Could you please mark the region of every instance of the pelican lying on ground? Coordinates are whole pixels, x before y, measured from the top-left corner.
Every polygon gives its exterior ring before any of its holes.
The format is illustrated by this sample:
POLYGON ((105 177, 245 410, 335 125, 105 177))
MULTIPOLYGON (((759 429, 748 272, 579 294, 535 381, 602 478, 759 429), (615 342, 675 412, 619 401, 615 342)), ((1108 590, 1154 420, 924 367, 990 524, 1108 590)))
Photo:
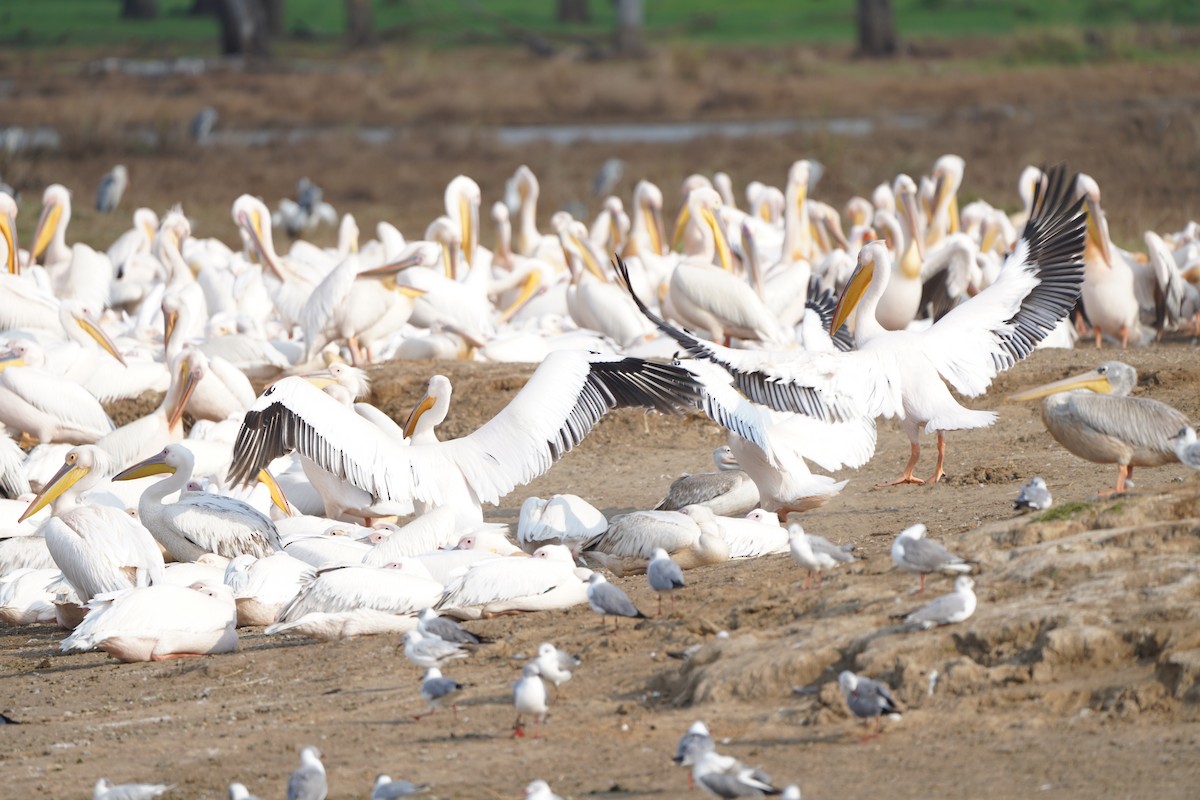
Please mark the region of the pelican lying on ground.
POLYGON ((83 651, 99 647, 123 662, 162 660, 191 655, 231 652, 237 648, 236 611, 232 592, 228 586, 196 584, 188 588, 167 584, 127 590, 97 598, 89 604, 90 612, 80 625, 61 643, 63 652, 83 651))
MULTIPOLYGON (((138 504, 140 521, 177 561, 193 561, 207 552, 231 558, 246 554, 264 558, 283 548, 275 524, 266 516, 241 500, 209 492, 185 492, 185 487, 192 475, 194 460, 192 453, 183 444, 169 444, 159 453, 124 470, 113 477, 114 482, 167 473, 173 477, 162 480, 144 490, 138 504), (164 498, 176 492, 181 492, 179 499, 172 503, 164 503, 164 498)), ((281 490, 264 469, 260 476, 281 508, 286 507, 281 490)))
POLYGON ((900 417, 911 444, 911 456, 898 483, 924 483, 912 475, 920 454, 918 439, 921 428, 938 434, 938 462, 931 481, 943 477, 944 431, 987 426, 995 422, 995 413, 964 408, 954 398, 946 384, 971 398, 983 393, 996 375, 1026 357, 1076 303, 1083 272, 1081 257, 1085 225, 1079 202, 1071 199, 1072 183, 1062 166, 1050 170, 1036 192, 1033 214, 1017 247, 1007 259, 996 281, 924 331, 884 331, 875 318, 875 308, 886 287, 891 267, 885 244, 872 241, 861 248, 858 266, 840 300, 831 328, 837 331, 857 304, 856 337, 860 350, 846 353, 779 353, 738 351, 708 343, 665 325, 658 326, 684 346, 690 356, 720 363, 730 374, 733 385, 754 402, 832 422, 862 415, 900 417))
POLYGON ((555 461, 578 444, 608 410, 624 406, 638 406, 673 413, 698 401, 695 385, 687 371, 678 366, 582 352, 560 351, 550 354, 516 396, 496 417, 468 436, 452 441, 403 447, 381 436, 376 428, 302 378, 288 377, 269 387, 246 415, 236 443, 230 480, 244 484, 272 460, 293 450, 381 500, 393 500, 410 514, 417 503, 452 506, 461 525, 478 525, 482 520, 482 502, 495 503, 515 488, 546 472, 555 461))
POLYGON ((1081 458, 1100 464, 1114 463, 1119 466, 1114 492, 1123 492, 1135 466, 1158 466, 1179 461, 1173 438, 1190 424, 1186 416, 1172 407, 1153 399, 1127 396, 1137 383, 1136 369, 1122 362, 1110 361, 1091 371, 1010 396, 1011 400, 1030 400, 1045 397, 1041 411, 1042 420, 1052 436, 1070 452, 1081 458))
POLYGON ((734 516, 747 513, 759 505, 760 499, 758 488, 748 474, 741 468, 730 447, 727 445, 714 449, 712 457, 718 471, 712 473, 684 474, 672 483, 665 498, 656 506, 654 510, 678 510, 688 505, 697 504, 705 505, 719 515, 734 516))

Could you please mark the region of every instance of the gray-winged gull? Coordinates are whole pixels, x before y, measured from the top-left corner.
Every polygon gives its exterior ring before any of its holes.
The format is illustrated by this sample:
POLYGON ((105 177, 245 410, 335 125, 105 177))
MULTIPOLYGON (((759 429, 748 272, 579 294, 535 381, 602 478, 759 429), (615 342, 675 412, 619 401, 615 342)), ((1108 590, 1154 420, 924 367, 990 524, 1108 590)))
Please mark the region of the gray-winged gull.
POLYGON ((697 720, 691 725, 679 741, 676 753, 672 760, 677 764, 683 766, 691 766, 700 753, 713 749, 715 745, 708 729, 704 722, 697 720))
POLYGON ((1014 503, 1014 510, 1045 510, 1051 507, 1052 498, 1043 478, 1035 476, 1022 486, 1014 503))
POLYGON ((918 624, 923 628, 927 628, 964 621, 973 614, 977 603, 976 595, 973 590, 974 582, 969 576, 961 575, 955 580, 955 588, 952 593, 939 597, 905 617, 905 622, 918 624))
POLYGON ((838 683, 848 706, 854 715, 863 720, 868 726, 873 718, 876 722, 876 735, 880 729, 882 715, 898 713, 898 709, 887 685, 866 677, 857 675, 847 669, 839 674, 838 683))
POLYGON ((920 574, 920 592, 924 592, 925 574, 934 572, 955 573, 966 573, 971 571, 971 566, 961 558, 949 552, 937 542, 924 538, 927 530, 925 525, 918 523, 902 531, 893 542, 891 549, 892 559, 896 565, 906 570, 920 574))
POLYGON ((320 753, 316 747, 306 746, 301 750, 299 767, 290 774, 287 787, 287 800, 325 800, 328 789, 325 769, 321 761, 320 753))
MULTIPOLYGON (((435 712, 442 702, 449 698, 463 688, 461 684, 452 679, 443 677, 441 671, 436 667, 430 667, 426 672, 422 682, 420 691, 421 697, 429 703, 428 709, 423 713, 414 715, 414 720, 419 720, 435 712)), ((457 718, 456 704, 452 701, 451 706, 455 719, 457 718)))
POLYGON ((548 700, 545 685, 541 678, 537 664, 531 662, 523 668, 522 676, 513 685, 513 702, 517 715, 513 728, 513 738, 524 736, 524 717, 529 716, 533 718, 534 726, 533 738, 539 738, 538 727, 543 722, 548 711, 548 700))
POLYGON ((672 560, 664 548, 656 548, 654 554, 647 567, 647 576, 650 587, 655 591, 658 597, 658 616, 662 615, 662 593, 668 593, 670 597, 672 615, 675 611, 674 594, 675 589, 684 587, 685 581, 681 567, 672 560))
POLYGON ((594 571, 588 579, 587 595, 589 606, 592 610, 602 616, 602 629, 605 625, 605 617, 614 616, 614 625, 613 632, 616 632, 619 618, 624 617, 639 619, 645 618, 644 614, 635 606, 622 589, 607 582, 603 575, 594 571))
POLYGON ((419 614, 417 630, 422 634, 428 636, 435 636, 447 642, 462 644, 483 644, 486 640, 465 629, 457 622, 447 617, 439 616, 437 612, 431 608, 426 608, 419 614))
POLYGON ((536 664, 541 676, 552 683, 557 688, 571 679, 573 672, 581 662, 579 658, 560 650, 550 643, 541 643, 538 649, 538 654, 532 663, 536 664))
POLYGON ((446 641, 436 636, 426 635, 414 630, 406 633, 404 637, 404 655, 417 666, 426 668, 439 667, 444 663, 453 659, 464 658, 469 654, 458 644, 446 641))
POLYGON ((1195 430, 1189 426, 1185 426, 1172 438, 1176 454, 1181 463, 1195 470, 1200 470, 1200 442, 1198 442, 1195 430))
POLYGON ((759 770, 745 766, 731 756, 724 756, 709 748, 695 757, 692 772, 694 783, 710 794, 727 800, 740 797, 758 797, 781 794, 781 790, 773 785, 769 775, 759 770))
POLYGON ((428 784, 417 784, 404 780, 393 780, 389 775, 381 774, 376 777, 370 800, 396 800, 396 798, 406 797, 424 792, 430 788, 428 784))
POLYGON ((150 800, 159 796, 170 790, 171 786, 160 784, 125 784, 115 785, 105 778, 100 778, 95 785, 93 791, 93 800, 150 800))
POLYGON ((842 563, 853 563, 856 559, 849 551, 832 543, 820 536, 807 534, 800 525, 794 523, 788 526, 791 557, 798 565, 807 570, 805 590, 809 589, 813 571, 818 574, 818 587, 822 584, 824 570, 833 568, 842 563))
POLYGON ((251 794, 246 786, 242 783, 234 782, 229 785, 228 790, 228 796, 229 800, 260 800, 257 796, 251 794))

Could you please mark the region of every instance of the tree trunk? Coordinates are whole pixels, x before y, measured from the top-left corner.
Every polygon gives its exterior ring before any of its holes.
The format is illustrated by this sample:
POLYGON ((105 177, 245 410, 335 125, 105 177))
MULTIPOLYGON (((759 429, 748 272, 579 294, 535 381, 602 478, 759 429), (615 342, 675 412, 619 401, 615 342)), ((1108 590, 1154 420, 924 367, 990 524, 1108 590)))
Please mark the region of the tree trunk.
POLYGON ((635 56, 643 54, 644 8, 643 0, 615 0, 616 6, 616 33, 615 42, 617 52, 622 55, 635 56))
POLYGON ((258 0, 217 0, 216 13, 221 33, 221 52, 226 55, 259 56, 268 55, 266 19, 263 7, 258 0))
POLYGON ((123 0, 121 15, 121 19, 140 19, 145 20, 156 19, 159 15, 159 11, 158 0, 123 0))
POLYGON ((870 57, 887 57, 895 55, 897 49, 894 18, 891 0, 857 0, 857 19, 859 39, 859 54, 870 57))
POLYGON ((265 21, 265 28, 267 36, 272 38, 281 37, 284 33, 284 0, 258 0, 261 6, 265 21))
POLYGON ((367 45, 374 41, 374 29, 372 8, 370 0, 344 0, 346 19, 346 34, 348 44, 353 47, 367 45))
POLYGON ((561 23, 586 23, 590 21, 590 12, 588 0, 558 0, 557 5, 557 21, 561 23))

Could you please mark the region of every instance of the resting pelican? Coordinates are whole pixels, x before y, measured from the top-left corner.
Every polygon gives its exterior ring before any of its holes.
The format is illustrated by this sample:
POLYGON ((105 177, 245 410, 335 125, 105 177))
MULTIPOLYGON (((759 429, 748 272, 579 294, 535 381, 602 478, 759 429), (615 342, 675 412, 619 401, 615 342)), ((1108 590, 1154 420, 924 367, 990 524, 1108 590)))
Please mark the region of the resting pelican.
POLYGON ((544 544, 561 544, 568 547, 575 557, 597 537, 608 529, 608 521, 602 512, 575 494, 557 494, 546 500, 536 497, 529 497, 521 504, 516 541, 525 551, 532 552, 544 544))
POLYGON ((1136 369, 1122 362, 1110 361, 1102 364, 1095 370, 1013 395, 1011 400, 1030 400, 1044 397, 1041 413, 1044 424, 1053 437, 1074 455, 1096 463, 1117 463, 1118 473, 1114 492, 1123 492, 1135 466, 1156 466, 1177 462, 1179 458, 1172 440, 1189 422, 1186 416, 1172 407, 1153 399, 1127 396, 1137 383, 1136 369))
POLYGON ((549 354, 510 404, 482 428, 459 440, 404 447, 380 435, 377 429, 301 378, 286 378, 269 387, 246 416, 235 447, 235 459, 229 475, 234 482, 245 482, 276 457, 294 450, 380 500, 394 501, 411 513, 416 503, 453 506, 461 525, 478 525, 482 520, 481 502, 498 503, 501 497, 544 472, 582 439, 608 410, 622 406, 638 406, 672 413, 697 400, 691 375, 678 366, 572 351, 560 351, 549 354))
POLYGON ((225 571, 224 581, 233 591, 237 608, 238 626, 265 626, 273 623, 282 607, 300 592, 303 577, 311 574, 310 565, 283 552, 277 552, 265 558, 256 558, 250 555, 242 555, 231 560, 225 571))
POLYGON ((69 190, 60 184, 52 184, 44 190, 42 202, 43 209, 34 233, 34 243, 29 253, 29 264, 34 264, 44 255, 43 263, 48 268, 64 268, 71 259, 71 250, 66 243, 65 238, 66 229, 71 217, 71 203, 69 190))
POLYGON ((590 574, 588 570, 577 568, 569 550, 561 545, 543 545, 529 558, 494 558, 471 564, 464 573, 447 585, 443 596, 433 607, 445 615, 461 618, 472 618, 515 611, 532 611, 565 608, 587 601, 587 584, 580 576, 590 574))
POLYGON ((182 353, 171 362, 171 383, 160 405, 152 412, 106 434, 96 441, 97 445, 106 451, 114 463, 123 464, 138 461, 148 457, 168 443, 183 441, 182 419, 186 405, 201 376, 201 372, 189 363, 186 354, 182 353))
POLYGON ((231 589, 223 584, 211 585, 198 583, 190 587, 158 585, 126 591, 89 602, 90 613, 61 646, 64 652, 83 651, 99 647, 123 662, 156 661, 192 655, 231 652, 237 648, 236 609, 231 589))
POLYGON ((663 548, 683 570, 729 560, 730 550, 710 510, 702 506, 689 506, 679 511, 635 511, 613 520, 606 532, 592 543, 584 553, 585 560, 599 564, 619 576, 644 573, 656 549, 663 548))
MULTIPOLYGON (((207 553, 213 553, 230 559, 246 553, 263 559, 282 548, 275 524, 267 517, 241 500, 208 492, 182 492, 192 474, 195 461, 191 451, 181 444, 169 444, 159 453, 124 470, 113 477, 114 482, 167 473, 172 476, 144 489, 138 504, 139 518, 168 552, 178 561, 190 562, 207 553), (163 503, 164 499, 175 492, 183 493, 175 503, 163 503)), ((265 469, 261 474, 277 503, 283 504, 281 490, 265 469)))
POLYGON ((162 581, 164 566, 163 557, 156 542, 145 527, 122 510, 104 506, 82 504, 81 495, 104 479, 111 472, 109 456, 95 445, 81 445, 68 451, 62 467, 31 503, 19 521, 26 519, 48 504, 52 504, 52 516, 39 529, 54 560, 84 603, 98 594, 162 581))
POLYGON ((836 309, 831 329, 838 330, 858 303, 856 338, 861 348, 848 353, 778 353, 737 351, 704 342, 674 329, 662 329, 686 347, 689 354, 721 364, 729 373, 735 386, 754 402, 832 422, 862 416, 899 416, 911 442, 911 456, 898 483, 924 483, 912 475, 920 454, 918 439, 921 428, 938 433, 938 463, 931 480, 938 480, 944 475, 945 431, 991 425, 995 413, 966 409, 953 398, 944 380, 965 396, 979 396, 995 376, 1025 357, 1075 304, 1083 269, 1080 259, 1085 225, 1063 166, 1050 170, 1045 183, 1040 184, 1035 209, 1021 241, 1005 263, 997 281, 923 331, 885 331, 875 319, 875 309, 889 278, 890 260, 883 242, 869 242, 860 250, 859 263, 836 309))
POLYGON ((232 416, 241 416, 254 403, 256 396, 251 383, 244 373, 220 356, 209 357, 200 349, 187 346, 184 351, 184 369, 196 374, 195 388, 183 408, 196 420, 206 420, 220 422, 232 416))
POLYGON ((0 361, 0 420, 8 429, 28 436, 40 443, 65 442, 78 444, 93 443, 113 431, 113 424, 98 399, 73 381, 45 371, 45 352, 33 342, 19 342, 0 361))
POLYGON ((760 503, 760 496, 758 488, 748 475, 740 466, 730 447, 726 445, 713 450, 712 458, 719 471, 712 473, 684 474, 672 483, 665 498, 656 506, 654 510, 678 510, 688 505, 701 504, 711 508, 716 514, 730 516, 748 513, 760 503))

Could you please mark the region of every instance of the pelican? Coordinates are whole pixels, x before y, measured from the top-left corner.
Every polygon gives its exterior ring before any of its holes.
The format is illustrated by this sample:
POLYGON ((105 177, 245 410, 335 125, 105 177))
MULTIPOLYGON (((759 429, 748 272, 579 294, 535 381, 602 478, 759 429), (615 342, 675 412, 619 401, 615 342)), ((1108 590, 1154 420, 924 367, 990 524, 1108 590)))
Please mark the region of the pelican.
POLYGON ((15 220, 18 212, 18 207, 12 196, 0 191, 0 237, 3 241, 4 249, 4 262, 7 275, 19 275, 21 258, 17 241, 15 220))
POLYGON ((209 357, 200 349, 186 346, 184 350, 184 369, 196 374, 195 387, 184 406, 185 412, 191 415, 193 419, 220 422, 232 416, 241 416, 252 406, 256 398, 252 385, 246 375, 220 356, 209 357))
POLYGON ((923 331, 885 331, 875 319, 875 309, 889 279, 890 259, 883 242, 869 242, 860 250, 859 263, 836 309, 831 329, 838 330, 856 305, 858 351, 843 353, 780 353, 736 351, 710 344, 668 327, 662 329, 686 347, 689 354, 724 366, 736 387, 754 402, 828 421, 852 419, 860 415, 900 417, 911 444, 911 456, 897 483, 924 483, 912 475, 920 455, 919 434, 922 427, 938 435, 938 460, 932 482, 944 476, 945 431, 991 425, 995 413, 966 409, 954 399, 944 381, 966 396, 982 395, 996 375, 1025 357, 1074 305, 1083 270, 1079 256, 1083 246, 1084 218, 1070 196, 1070 183, 1062 166, 1052 169, 1039 189, 1035 210, 1023 236, 994 283, 923 331))
POLYGON ((21 568, 5 573, 0 573, 0 622, 10 625, 19 626, 56 621, 56 612, 52 601, 54 596, 46 589, 47 585, 61 576, 61 571, 53 568, 21 568))
POLYGON ((321 570, 310 576, 294 599, 280 610, 277 620, 282 623, 295 621, 312 612, 334 613, 366 608, 397 615, 413 615, 437 602, 443 593, 443 585, 431 578, 426 570, 415 560, 399 560, 385 567, 347 566, 321 570))
MULTIPOLYGON (((168 552, 178 561, 191 562, 209 552, 231 559, 243 554, 264 558, 283 548, 275 524, 267 517, 241 500, 208 492, 183 492, 175 503, 163 503, 168 495, 182 491, 191 478, 195 461, 191 451, 181 444, 168 444, 161 452, 124 470, 113 477, 114 482, 167 473, 172 476, 145 489, 138 504, 139 518, 168 552)), ((281 490, 265 469, 261 474, 277 503, 284 507, 281 490)))
POLYGON ((494 558, 470 564, 465 572, 447 585, 443 596, 433 607, 444 614, 464 618, 493 615, 507 612, 547 610, 570 607, 587 601, 587 584, 581 577, 590 571, 577 568, 569 550, 561 545, 543 545, 529 558, 494 558))
POLYGON ((520 510, 516 542, 527 552, 532 552, 544 544, 561 544, 567 546, 575 557, 608 528, 608 521, 603 513, 577 495, 569 494, 557 494, 546 500, 536 497, 529 497, 523 502, 520 510))
POLYGON ((171 363, 172 380, 159 406, 152 412, 108 433, 96 440, 96 444, 107 452, 113 462, 119 464, 131 463, 147 458, 168 443, 183 441, 182 419, 186 405, 203 374, 188 362, 185 353, 181 353, 171 363))
POLYGON ((251 555, 240 555, 231 560, 225 571, 224 581, 234 592, 239 627, 252 626, 265 626, 273 623, 282 607, 300 592, 303 577, 311 573, 310 565, 283 552, 277 552, 265 558, 257 558, 251 555))
POLYGON ((582 439, 608 410, 621 406, 636 406, 674 412, 696 399, 694 384, 683 368, 640 360, 560 350, 548 355, 513 401, 480 429, 458 440, 405 447, 379 435, 378 430, 302 378, 286 378, 269 387, 246 415, 236 445, 230 480, 244 483, 275 458, 294 450, 380 500, 394 501, 411 514, 417 504, 453 506, 461 525, 478 525, 482 520, 481 502, 497 504, 502 496, 544 472, 582 439))
POLYGON ((1097 350, 1101 345, 1102 335, 1106 331, 1120 340, 1122 348, 1126 348, 1132 336, 1136 343, 1141 339, 1139 314, 1141 309, 1136 295, 1133 269, 1120 254, 1116 253, 1109 237, 1107 221, 1100 206, 1100 189, 1095 180, 1085 174, 1077 177, 1077 192, 1085 198, 1087 213, 1087 235, 1084 252, 1085 274, 1081 297, 1084 312, 1093 329, 1097 350))
POLYGON ((1172 407, 1153 399, 1128 396, 1137 383, 1136 369, 1121 362, 1111 360, 1088 372, 1013 395, 1011 400, 1030 400, 1044 397, 1041 413, 1044 424, 1053 437, 1070 452, 1079 457, 1097 463, 1119 465, 1114 492, 1123 492, 1135 466, 1158 466, 1179 461, 1172 438, 1190 424, 1186 416, 1172 407))
POLYGON ((115 427, 96 397, 74 382, 46 371, 44 350, 32 342, 19 342, 7 355, 0 357, 0 421, 12 431, 22 433, 40 443, 64 442, 76 444, 90 444, 111 433, 115 427))
POLYGON ((104 175, 99 184, 96 197, 96 210, 102 213, 110 213, 117 208, 128 185, 129 180, 127 167, 119 163, 109 172, 104 175))
POLYGON ((635 511, 613 520, 607 531, 588 547, 584 554, 586 560, 602 565, 619 577, 645 572, 656 549, 663 548, 683 570, 729 560, 730 550, 710 510, 702 506, 689 506, 679 511, 635 511))
POLYGON ((84 651, 99 647, 123 662, 156 661, 192 655, 231 652, 237 648, 236 611, 232 591, 224 584, 212 585, 198 583, 188 588, 168 584, 128 590, 91 601, 86 619, 62 642, 63 652, 84 651))
POLYGON ((60 184, 52 184, 44 190, 42 202, 43 209, 34 233, 34 243, 29 253, 29 264, 34 264, 44 255, 43 263, 48 268, 64 268, 71 259, 71 251, 65 240, 65 232, 71 217, 70 191, 60 184))
POLYGON ((67 452, 62 467, 31 503, 18 521, 22 521, 52 503, 52 516, 38 530, 57 565, 84 603, 98 594, 159 582, 163 579, 164 561, 158 545, 145 527, 123 511, 105 506, 83 504, 79 497, 110 474, 109 456, 95 445, 80 445, 67 452))
POLYGON ((750 477, 740 466, 730 447, 726 445, 713 450, 712 458, 719 471, 712 473, 685 474, 672 483, 665 498, 655 506, 655 510, 678 510, 688 505, 701 504, 711 508, 717 515, 734 516, 747 513, 760 504, 759 489, 750 477))

